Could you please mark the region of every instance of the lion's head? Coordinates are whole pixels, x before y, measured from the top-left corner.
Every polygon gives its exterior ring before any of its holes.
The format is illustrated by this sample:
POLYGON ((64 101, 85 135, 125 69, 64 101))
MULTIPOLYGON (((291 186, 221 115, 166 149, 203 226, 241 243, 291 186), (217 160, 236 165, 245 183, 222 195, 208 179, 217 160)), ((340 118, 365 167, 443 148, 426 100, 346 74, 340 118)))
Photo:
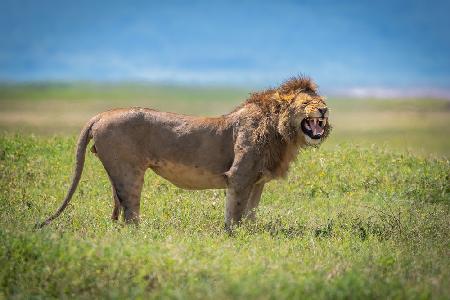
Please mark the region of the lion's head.
POLYGON ((315 83, 310 79, 305 77, 294 77, 283 83, 280 87, 252 94, 245 104, 256 104, 263 117, 255 133, 256 140, 267 140, 268 135, 274 136, 279 136, 287 142, 295 141, 307 146, 317 146, 330 134, 331 127, 328 121, 329 111, 324 98, 318 94, 317 87, 315 83))

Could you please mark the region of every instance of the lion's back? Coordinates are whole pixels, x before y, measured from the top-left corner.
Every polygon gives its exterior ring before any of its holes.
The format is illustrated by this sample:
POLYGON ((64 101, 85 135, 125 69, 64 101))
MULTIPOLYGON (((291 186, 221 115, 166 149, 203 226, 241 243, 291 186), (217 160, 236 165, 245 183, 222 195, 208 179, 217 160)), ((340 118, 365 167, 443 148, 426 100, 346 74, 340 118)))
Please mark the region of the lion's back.
POLYGON ((111 166, 116 161, 133 161, 151 168, 156 172, 179 186, 187 188, 214 188, 223 187, 224 183, 223 173, 228 170, 232 162, 234 150, 232 128, 224 127, 218 118, 203 118, 139 108, 119 109, 103 113, 92 129, 92 133, 96 151, 98 156, 105 164, 107 160, 111 166))

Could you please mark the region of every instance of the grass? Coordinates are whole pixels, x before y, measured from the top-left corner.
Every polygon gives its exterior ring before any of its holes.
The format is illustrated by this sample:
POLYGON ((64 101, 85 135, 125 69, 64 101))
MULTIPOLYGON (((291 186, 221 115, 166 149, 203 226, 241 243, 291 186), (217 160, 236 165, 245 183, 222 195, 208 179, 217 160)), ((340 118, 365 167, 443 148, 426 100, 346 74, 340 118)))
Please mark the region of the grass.
MULTIPOLYGON (((26 98, 30 92, 19 95, 0 94, 0 184, 0 299, 31 298, 162 298, 277 299, 305 298, 322 299, 372 299, 376 298, 415 299, 450 299, 450 176, 448 133, 448 102, 437 100, 329 100, 335 117, 335 131, 323 147, 301 151, 286 180, 269 183, 265 190, 255 224, 245 224, 229 236, 223 229, 224 194, 221 190, 193 191, 180 190, 151 172, 147 172, 142 199, 142 225, 137 228, 111 222, 112 198, 107 176, 99 161, 89 152, 80 185, 68 209, 48 227, 35 231, 32 226, 56 210, 69 186, 73 163, 77 127, 85 121, 85 116, 108 105, 146 103, 149 86, 143 96, 135 101, 117 98, 109 103, 100 90, 93 98, 86 90, 70 92, 78 95, 71 98, 60 91, 53 98, 30 89, 37 96, 26 98), (7 116, 33 115, 55 116, 64 111, 66 116, 49 122, 15 123, 7 120, 7 116), (443 137, 437 138, 433 134, 437 128, 443 137), (74 121, 64 123, 64 117, 74 121)), ((171 106, 177 111, 199 105, 205 114, 215 114, 229 109, 239 101, 240 92, 228 91, 228 95, 235 95, 215 106, 208 105, 216 90, 193 104, 183 97, 184 91, 167 103, 158 102, 162 109, 171 106)))
MULTIPOLYGON (((76 83, 78 84, 56 84, 0 85, 0 133, 7 134, 19 132, 26 134, 53 135, 76 135, 84 123, 97 113, 117 107, 142 106, 168 111, 199 115, 215 115, 226 114, 244 100, 250 91, 246 89, 211 87, 198 88, 186 86, 156 86, 136 83, 108 84, 76 83)), ((450 133, 450 101, 436 99, 353 99, 331 98, 327 101, 331 111, 330 120, 334 127, 334 131, 324 148, 331 149, 341 142, 370 146, 375 143, 395 150, 408 151, 424 156, 430 155, 450 157, 450 139, 446 138, 450 133)))
POLYGON ((342 145, 331 150, 312 149, 303 152, 293 167, 287 180, 269 184, 263 196, 257 223, 244 225, 230 237, 223 229, 224 194, 220 191, 182 191, 149 172, 146 178, 142 202, 142 225, 138 228, 124 226, 109 221, 112 205, 109 183, 100 163, 94 156, 88 155, 85 170, 78 191, 66 212, 49 227, 39 231, 33 231, 33 224, 56 209, 68 187, 73 161, 74 138, 16 136, 1 138, 0 185, 0 288, 5 298, 59 297, 96 298, 257 298, 267 299, 274 298, 447 298, 449 294, 450 266, 449 182, 450 166, 447 160, 421 158, 410 155, 394 153, 381 148, 360 148, 349 145, 342 145))

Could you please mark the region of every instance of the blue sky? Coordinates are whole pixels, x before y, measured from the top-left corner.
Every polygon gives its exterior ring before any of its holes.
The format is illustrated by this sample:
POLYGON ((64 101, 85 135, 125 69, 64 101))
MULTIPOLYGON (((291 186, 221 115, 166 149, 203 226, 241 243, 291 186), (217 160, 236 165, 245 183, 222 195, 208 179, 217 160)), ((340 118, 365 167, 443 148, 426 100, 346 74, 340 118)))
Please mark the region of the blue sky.
POLYGON ((313 77, 322 87, 341 88, 360 86, 373 87, 427 87, 450 88, 450 1, 212 1, 98 1, 0 0, 0 81, 55 80, 96 80, 100 81, 137 80, 191 84, 216 84, 261 85, 274 84, 295 74, 303 73, 313 77))

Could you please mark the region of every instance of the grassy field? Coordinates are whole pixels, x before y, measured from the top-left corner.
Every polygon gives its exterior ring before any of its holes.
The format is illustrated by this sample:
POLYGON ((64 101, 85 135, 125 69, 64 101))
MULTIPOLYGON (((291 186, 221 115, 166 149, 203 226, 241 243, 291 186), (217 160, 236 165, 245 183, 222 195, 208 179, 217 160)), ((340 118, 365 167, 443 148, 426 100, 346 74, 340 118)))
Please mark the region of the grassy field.
POLYGON ((0 223, 0 298, 144 298, 289 299, 293 298, 344 299, 402 298, 407 299, 450 299, 450 165, 446 157, 450 156, 449 131, 450 109, 447 101, 433 100, 369 100, 329 99, 335 130, 322 148, 302 151, 285 181, 270 182, 263 195, 256 224, 245 224, 229 236, 223 229, 224 191, 184 191, 148 171, 142 198, 142 225, 138 228, 111 223, 112 200, 107 175, 97 159, 88 153, 84 173, 72 203, 62 216, 46 229, 34 231, 33 224, 47 216, 58 207, 69 185, 74 157, 74 146, 79 126, 93 114, 106 108, 116 106, 148 106, 175 111, 209 115, 226 112, 243 99, 248 90, 174 88, 127 85, 106 87, 62 85, 58 86, 0 87, 0 223))
MULTIPOLYGON (((20 132, 28 134, 32 133, 40 135, 77 135, 82 125, 94 115, 100 112, 117 107, 138 106, 183 113, 201 115, 216 115, 228 113, 248 96, 250 90, 212 87, 204 88, 157 86, 136 83, 113 85, 80 83, 52 85, 41 84, 19 85, 0 85, 0 133, 7 134, 20 132)), ((334 127, 334 133, 323 147, 330 149, 343 142, 367 146, 375 143, 391 149, 411 152, 419 155, 444 157, 450 157, 450 101, 434 99, 348 99, 330 98, 328 102, 331 112, 330 119, 334 127)))

